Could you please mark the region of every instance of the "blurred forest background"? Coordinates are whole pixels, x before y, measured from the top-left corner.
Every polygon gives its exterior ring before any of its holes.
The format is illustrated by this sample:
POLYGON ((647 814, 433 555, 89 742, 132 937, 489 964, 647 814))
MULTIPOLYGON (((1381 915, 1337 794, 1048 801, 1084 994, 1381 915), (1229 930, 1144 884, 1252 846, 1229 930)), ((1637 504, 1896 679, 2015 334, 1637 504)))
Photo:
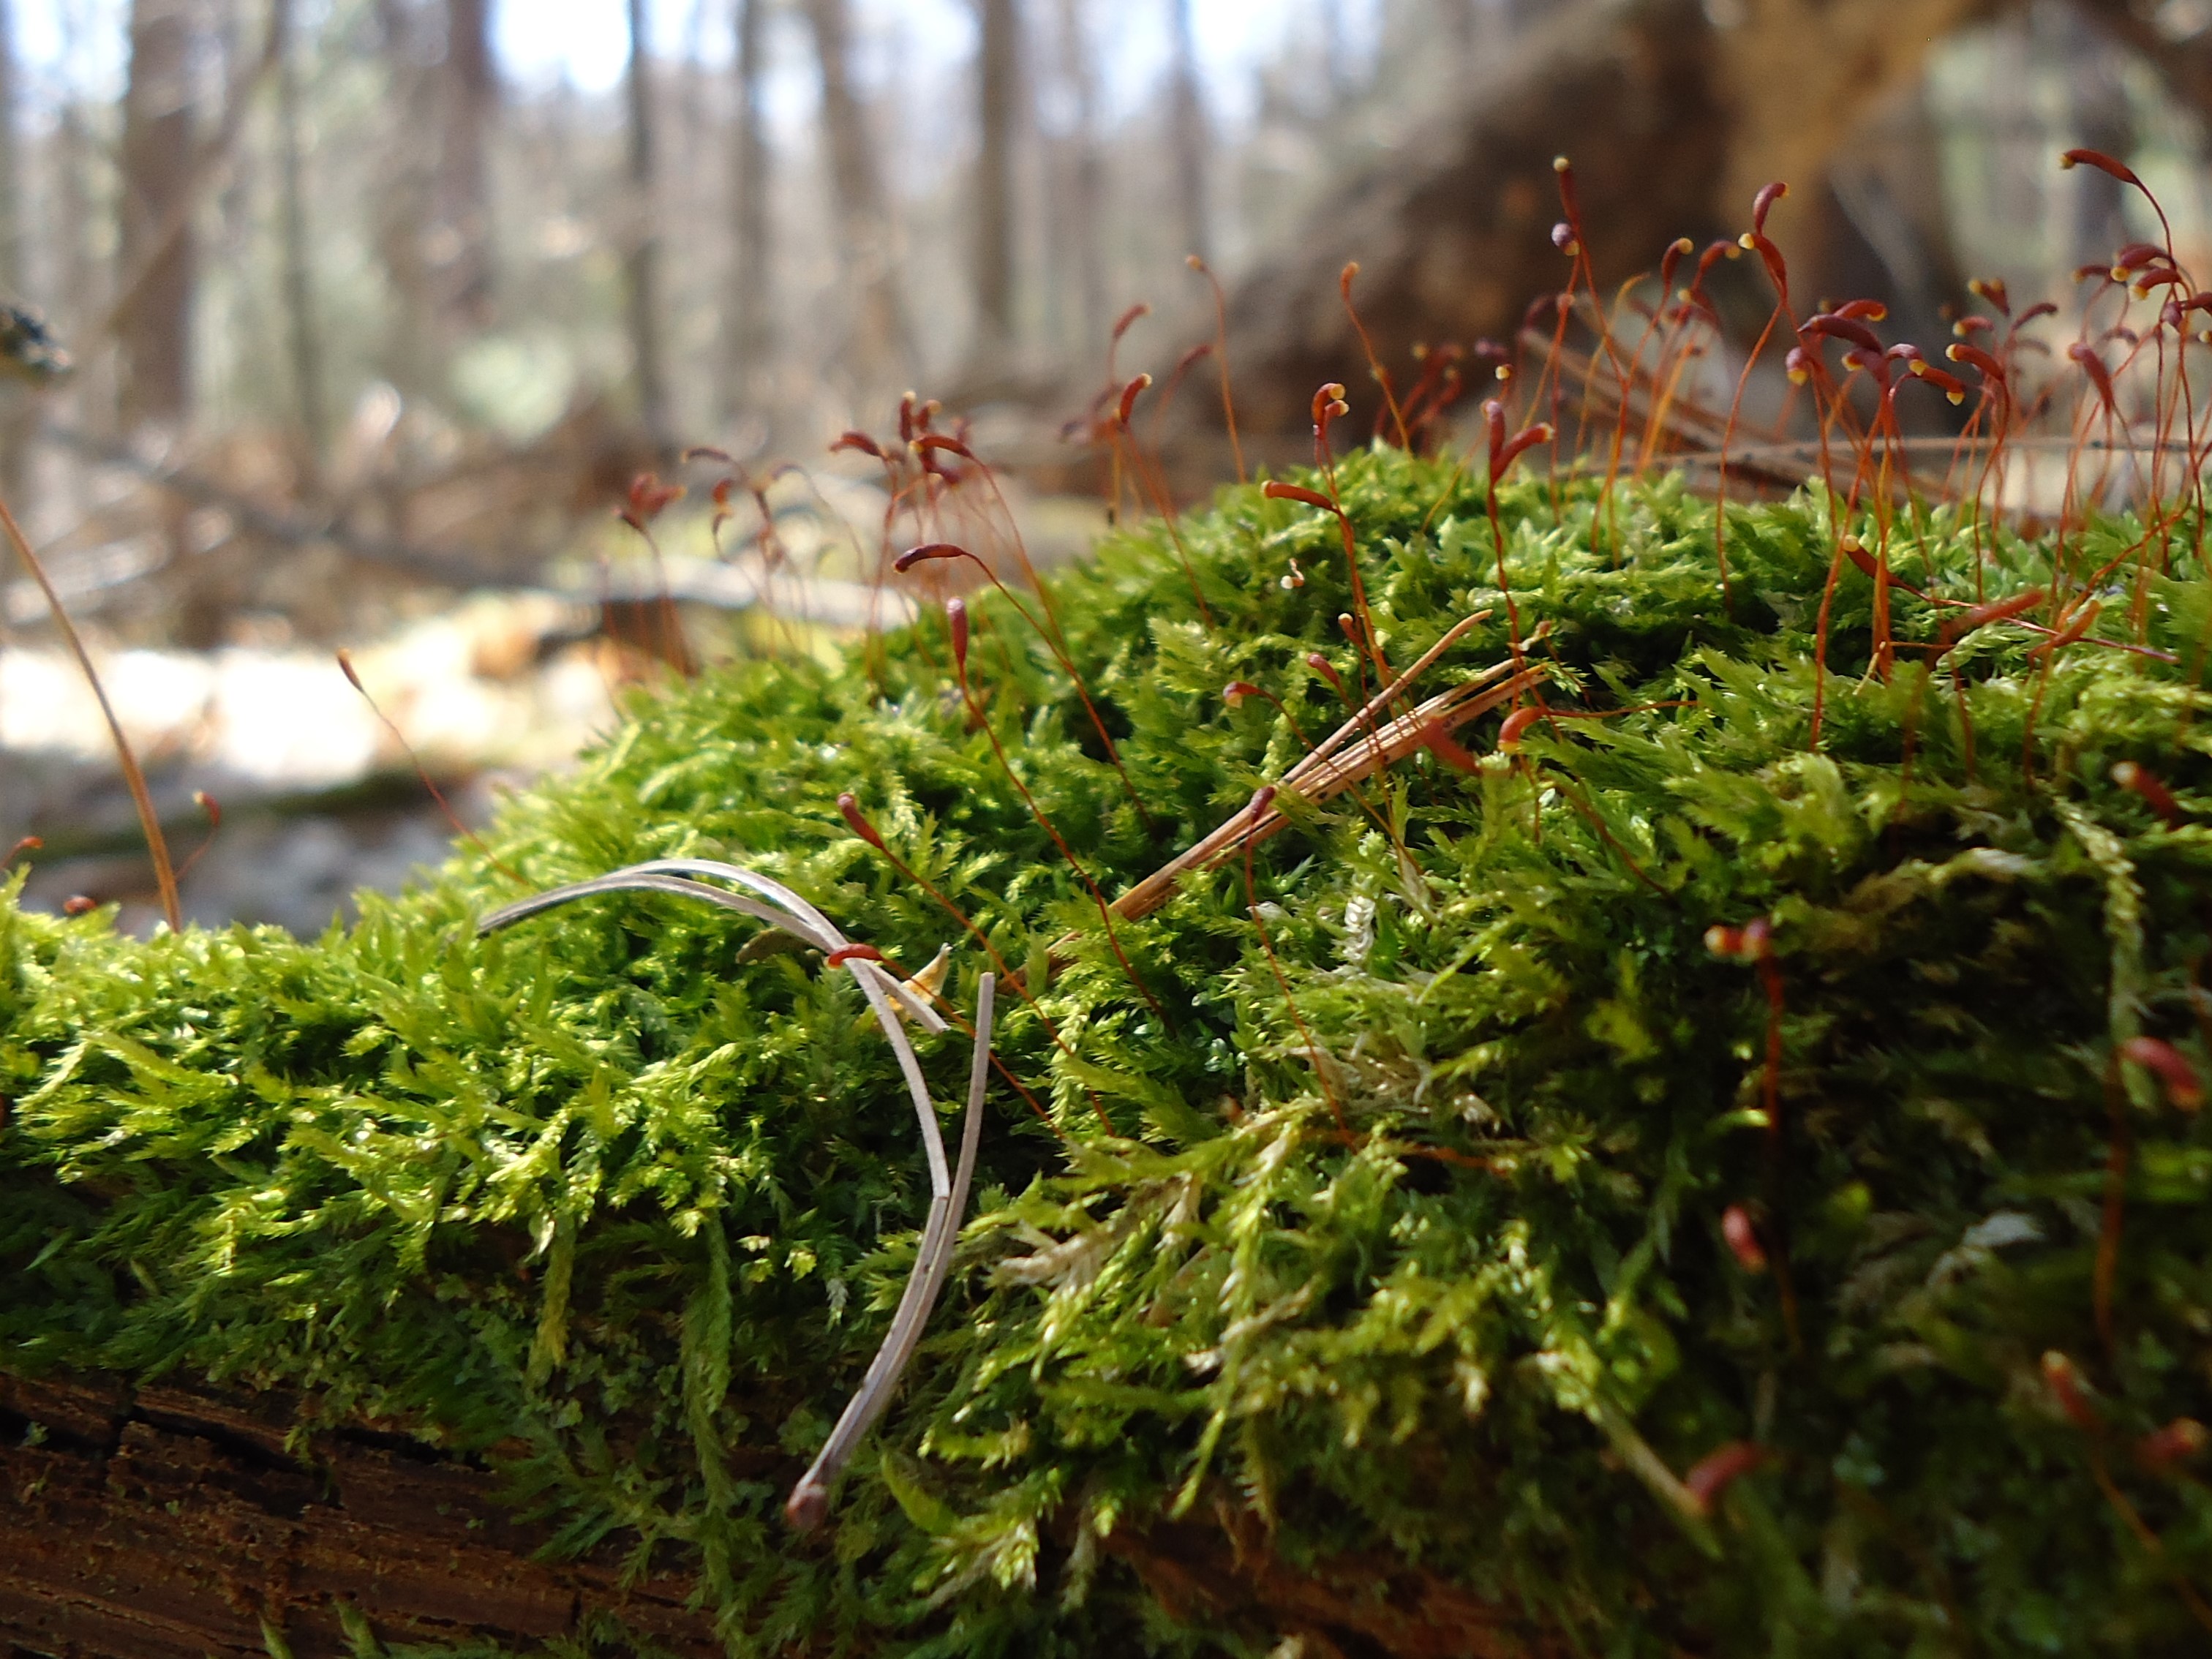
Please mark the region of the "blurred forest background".
MULTIPOLYGON (((1649 270, 1674 236, 1733 234, 1768 178, 1794 185, 1774 226, 1808 291, 1886 297, 1903 337, 1938 341, 1970 276, 2002 276, 2015 296, 2064 295, 2069 271, 2151 228, 2102 174, 2055 170, 2060 148, 2087 143, 2130 159, 2172 213, 2184 262, 2212 262, 2212 0, 0 0, 0 291, 40 307, 76 360, 66 381, 0 390, 0 483, 87 634, 191 872, 189 913, 320 927, 357 883, 392 884, 445 843, 407 746, 469 817, 504 782, 559 763, 608 721, 620 682, 640 674, 638 615, 671 592, 703 653, 807 648, 882 611, 865 588, 885 507, 875 462, 827 447, 848 427, 887 434, 908 387, 969 418, 1040 556, 1076 553, 1105 517, 1091 422, 1115 319, 1139 301, 1153 307, 1121 344, 1119 371, 1165 373, 1215 325, 1197 254, 1225 285, 1228 354, 1253 453, 1296 459, 1314 385, 1366 379, 1336 291, 1341 262, 1359 258, 1362 312, 1389 362, 1425 343, 1511 337, 1527 304, 1560 282, 1551 155, 1575 155, 1601 281, 1649 270), (612 517, 634 476, 652 468, 696 489, 659 526, 664 562, 612 517), (714 542, 691 443, 719 445, 761 486, 714 542), (381 713, 356 693, 331 656, 343 645, 381 713)), ((26 572, 0 561, 0 848, 36 835, 30 903, 118 900, 144 927, 149 882, 100 715, 26 572)), ((1162 434, 1176 489, 1192 496, 1231 472, 1217 398, 1194 376, 1162 434)), ((1743 274, 1749 332, 1768 302, 1743 274)))

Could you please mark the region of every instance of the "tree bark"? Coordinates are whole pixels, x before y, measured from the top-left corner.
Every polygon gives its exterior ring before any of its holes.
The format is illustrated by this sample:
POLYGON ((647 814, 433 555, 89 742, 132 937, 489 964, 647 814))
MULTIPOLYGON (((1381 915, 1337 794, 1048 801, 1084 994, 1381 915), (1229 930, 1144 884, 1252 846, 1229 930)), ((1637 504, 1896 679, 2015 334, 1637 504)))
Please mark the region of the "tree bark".
POLYGON ((774 307, 769 157, 763 112, 767 0, 737 0, 733 20, 735 96, 732 219, 734 245, 729 303, 726 313, 725 414, 732 414, 757 403, 769 359, 774 307))
POLYGON ((1343 0, 1320 0, 1319 30, 1327 104, 1332 113, 1340 109, 1350 100, 1352 90, 1348 58, 1348 33, 1343 0))
MULTIPOLYGON (((684 1606, 695 1582, 667 1571, 625 1581, 623 1548, 556 1564, 538 1559, 546 1533, 516 1522, 498 1502, 494 1475, 393 1433, 357 1428, 314 1431, 303 1460, 293 1440, 296 1401, 157 1385, 131 1389, 112 1379, 0 1377, 0 1650, 32 1659, 350 1659, 398 1644, 492 1645, 529 1652, 569 1642, 595 1652, 644 1645, 685 1659, 720 1659, 712 1612, 684 1606), (611 1643, 594 1625, 617 1620, 623 1636, 611 1643)), ((1262 1528, 1238 1505, 1217 1505, 1217 1520, 1118 1528, 1103 1542, 1171 1620, 1199 1616, 1249 1632, 1255 1652, 1291 1637, 1310 1655, 1363 1654, 1382 1659, 1562 1659, 1576 1650, 1516 1608, 1486 1601, 1427 1569, 1382 1555, 1283 1561, 1262 1528)), ((744 1475, 786 1484, 799 1461, 780 1460, 744 1475)))
POLYGON ((189 222, 165 239, 165 228, 185 211, 196 168, 191 81, 191 31, 188 0, 133 0, 129 23, 129 58, 121 161, 120 270, 145 273, 122 330, 124 370, 120 409, 126 430, 150 424, 179 427, 190 411, 191 389, 191 319, 197 275, 197 245, 189 222))
POLYGON ((386 1643, 495 1644, 531 1652, 567 1639, 582 1646, 590 1624, 611 1613, 633 1638, 689 1659, 720 1659, 710 1614, 685 1608, 690 1581, 661 1573, 623 1587, 619 1559, 550 1565, 534 1558, 544 1535, 514 1522, 495 1499, 495 1477, 393 1435, 357 1431, 316 1434, 307 1464, 287 1448, 292 1402, 165 1388, 128 1389, 109 1379, 28 1381, 0 1375, 0 1651, 60 1659, 259 1659, 288 1651, 296 1659, 347 1659, 386 1643))
POLYGON ((657 164, 650 84, 649 40, 645 0, 628 0, 630 50, 627 78, 629 223, 626 238, 627 306, 635 386, 641 425, 656 448, 666 443, 670 423, 660 335, 659 251, 657 164))
POLYGON ((852 324, 844 359, 863 399, 895 389, 908 356, 898 291, 891 223, 863 111, 851 85, 848 0, 806 0, 805 11, 819 59, 822 126, 829 156, 842 256, 848 263, 852 324))
POLYGON ((1015 333, 1014 154, 1019 125, 1020 82, 1019 20, 1015 0, 981 0, 981 26, 977 73, 979 143, 974 186, 974 275, 978 331, 975 355, 978 368, 987 373, 1003 365, 1012 351, 1015 333))

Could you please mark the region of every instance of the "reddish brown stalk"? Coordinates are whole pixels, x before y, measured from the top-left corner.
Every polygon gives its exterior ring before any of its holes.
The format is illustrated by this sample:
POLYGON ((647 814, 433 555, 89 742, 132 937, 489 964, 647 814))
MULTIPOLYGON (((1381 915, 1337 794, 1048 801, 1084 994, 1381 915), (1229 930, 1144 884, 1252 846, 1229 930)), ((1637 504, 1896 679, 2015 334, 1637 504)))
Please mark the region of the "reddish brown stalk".
POLYGON ((2124 1200, 2130 1150, 2125 1097, 2116 1056, 2107 1068, 2106 1088, 2111 1127, 2100 1223, 2093 1280, 2093 1308, 2094 1321, 2108 1360, 2116 1363, 2120 1356, 2112 1306, 2124 1224, 2124 1200))
MULTIPOLYGON (((1450 732, 1531 690, 1544 672, 1537 668, 1511 672, 1510 663, 1500 663, 1435 697, 1380 730, 1372 744, 1361 744, 1353 757, 1338 757, 1337 750, 1364 732, 1366 714, 1395 696, 1399 685, 1386 688, 1362 714, 1346 722, 1282 778, 1282 787, 1293 789, 1310 805, 1318 805, 1418 749, 1431 747, 1437 729, 1450 732)), ((1243 839, 1267 840, 1289 825, 1279 811, 1254 825, 1243 810, 1118 897, 1112 907, 1119 916, 1131 921, 1151 914, 1170 900, 1183 874, 1214 865, 1234 854, 1243 839)))
MULTIPOLYGON (((1181 532, 1171 494, 1163 469, 1155 458, 1146 456, 1128 424, 1129 404, 1126 400, 1116 417, 1142 487, 1148 490, 1172 543, 1206 628, 1210 631, 1215 624, 1181 532)), ((1154 450, 1160 447, 1162 429, 1174 395, 1192 364, 1214 349, 1202 343, 1186 352, 1171 373, 1157 406, 1153 424, 1154 450)))
MULTIPOLYGON (((1322 1053, 1297 1007, 1292 993, 1260 911, 1253 866, 1254 839, 1244 839, 1243 865, 1249 911, 1266 955, 1340 1134, 1348 1137, 1352 1134, 1341 1105, 1323 1061, 1322 1053)), ((1247 811, 1255 824, 1267 815, 1277 791, 1271 785, 1256 792, 1247 811)))
MULTIPOLYGON (((1267 499, 1293 501, 1333 514, 1338 521, 1355 614, 1372 638, 1373 628, 1358 558, 1354 527, 1335 492, 1332 467, 1324 474, 1330 490, 1326 494, 1283 482, 1270 480, 1262 488, 1267 499)), ((1315 401, 1318 413, 1315 427, 1317 447, 1325 448, 1329 411, 1343 408, 1340 395, 1325 401, 1318 393, 1315 401)), ((1323 393, 1340 392, 1342 388, 1333 383, 1322 388, 1323 393)))
POLYGON ((366 689, 353 664, 349 652, 341 647, 334 655, 347 681, 368 705, 373 714, 402 750, 453 834, 471 846, 490 866, 520 886, 530 886, 528 880, 494 854, 478 835, 462 823, 407 739, 366 689))
MULTIPOLYGON (((1368 701, 1354 697, 1337 670, 1321 652, 1310 652, 1304 659, 1307 665, 1323 678, 1346 707, 1352 710, 1349 723, 1364 730, 1377 770, 1388 763, 1376 718, 1387 705, 1382 698, 1368 701)), ((1367 801, 1364 792, 1354 784, 1350 791, 1382 831, 1401 858, 1411 856, 1394 826, 1367 801)), ((1308 760, 1311 760, 1315 751, 1310 750, 1308 760)), ((1365 684, 1363 672, 1362 691, 1365 684)))
POLYGON ((1548 423, 1532 426, 1509 440, 1505 434, 1504 404, 1493 398, 1484 404, 1488 434, 1489 471, 1486 483, 1486 511, 1492 532, 1499 588, 1507 609, 1510 647, 1516 670, 1524 667, 1523 645, 1506 561, 1506 544, 1498 500, 1498 487, 1515 459, 1528 448, 1553 438, 1554 430, 1548 423))
POLYGON ((178 869, 178 878, 180 884, 211 848, 222 825, 222 813, 219 802, 204 790, 195 790, 192 799, 208 818, 208 832, 200 843, 178 869))
MULTIPOLYGON (((1625 399, 1631 371, 1620 358, 1613 333, 1610 312, 1601 302, 1599 288, 1583 228, 1574 171, 1569 156, 1559 155, 1553 161, 1565 219, 1553 231, 1553 241, 1572 261, 1576 275, 1562 303, 1560 343, 1564 343, 1565 313, 1577 278, 1589 295, 1598 345, 1625 399)), ((1578 416, 1578 434, 1589 430, 1591 403, 1596 383, 1594 374, 1585 382, 1583 404, 1578 416)), ((1613 510, 1613 471, 1610 465, 1600 492, 1609 528, 1614 526, 1613 510)), ((1555 400, 1554 428, 1559 427, 1555 400)), ((1616 559, 1620 547, 1616 537, 1614 549, 1616 559)))
POLYGON ((47 574, 4 501, 0 499, 0 524, 19 557, 41 592, 57 628, 85 677, 101 710, 149 850, 163 916, 172 932, 181 932, 183 925, 178 883, 168 848, 144 775, 86 648, 47 574))
POLYGON ((1218 373, 1224 419, 1239 484, 1249 480, 1240 442, 1234 407, 1227 343, 1225 298, 1220 283, 1206 262, 1194 253, 1188 257, 1187 264, 1204 277, 1211 289, 1216 319, 1214 354, 1218 373))
POLYGON ((1422 446, 1434 424, 1465 390, 1461 364, 1467 354, 1458 345, 1449 343, 1434 349, 1417 343, 1413 351, 1421 368, 1421 374, 1405 402, 1406 418, 1416 454, 1422 452, 1422 446))
MULTIPOLYGON (((1106 383, 1098 404, 1109 404, 1119 397, 1125 404, 1132 394, 1119 378, 1115 364, 1121 338, 1135 322, 1150 313, 1150 305, 1140 301, 1128 307, 1116 321, 1111 331, 1106 355, 1106 383)), ((1121 501, 1122 451, 1118 434, 1110 441, 1111 493, 1108 510, 1109 526, 1120 521, 1121 501)))
MULTIPOLYGON (((1273 706, 1301 746, 1310 755, 1316 746, 1279 698, 1255 683, 1235 680, 1224 688, 1223 697, 1233 710, 1248 696, 1257 696, 1273 706)), ((1380 830, 1395 840, 1389 822, 1368 799, 1364 791, 1354 784, 1347 791, 1380 830)))
POLYGON ((1170 1034, 1177 1025, 1136 972, 1117 936, 1110 908, 1105 895, 1013 768, 993 725, 974 695, 968 676, 966 641, 967 617, 963 602, 957 598, 947 602, 948 615, 952 620, 956 676, 962 698, 973 722, 983 731, 1002 770, 1018 793, 1034 820, 1043 829, 1064 860, 1090 892, 1099 912, 1110 951, 1129 981, 1170 1034))
POLYGON ((1152 820, 1127 773, 1085 684, 1057 632, 1057 625, 1049 632, 1020 602, 986 562, 965 548, 950 542, 933 542, 908 549, 894 562, 893 570, 903 574, 918 563, 948 558, 963 558, 975 564, 1038 635, 1069 678, 1091 720, 1122 785, 1148 834, 1154 828, 1152 820))
POLYGON ((1386 409, 1396 429, 1399 448, 1410 451, 1411 442, 1404 416, 1397 401, 1393 383, 1352 300, 1352 285, 1360 269, 1357 262, 1348 262, 1340 273, 1340 292, 1342 306, 1359 340, 1369 365, 1370 375, 1380 388, 1386 409))
POLYGON ((1735 433, 1749 377, 1778 327, 1786 318, 1796 327, 1788 287, 1786 267, 1778 249, 1764 234, 1764 222, 1774 202, 1786 193, 1786 185, 1778 181, 1761 189, 1753 204, 1753 228, 1742 238, 1740 246, 1758 252, 1778 295, 1775 305, 1741 371, 1721 438, 1717 460, 1715 520, 1715 546, 1724 614, 1732 613, 1732 596, 1725 550, 1729 445, 1735 433))
POLYGON ((2212 1632, 2212 1609, 2179 1569, 2166 1557, 2162 1540, 2116 1486, 2106 1465, 2102 1441, 2106 1425, 2087 1389, 2078 1367, 2064 1352, 2050 1349, 2041 1356, 2040 1368, 2052 1401, 2064 1419, 2084 1436, 2086 1458, 2100 1491, 2147 1554, 2166 1570, 2175 1589, 2200 1625, 2212 1632))
MULTIPOLYGON (((940 889, 894 852, 862 812, 854 794, 848 792, 837 797, 839 811, 855 836, 883 856, 900 874, 927 893, 980 945, 994 964, 1001 981, 1012 988, 1037 1016, 1055 1046, 1072 1060, 1078 1057, 1019 975, 1012 969, 981 927, 940 889)), ((1118 1133, 1096 1091, 1089 1090, 1095 1114, 1109 1133, 1118 1133)))

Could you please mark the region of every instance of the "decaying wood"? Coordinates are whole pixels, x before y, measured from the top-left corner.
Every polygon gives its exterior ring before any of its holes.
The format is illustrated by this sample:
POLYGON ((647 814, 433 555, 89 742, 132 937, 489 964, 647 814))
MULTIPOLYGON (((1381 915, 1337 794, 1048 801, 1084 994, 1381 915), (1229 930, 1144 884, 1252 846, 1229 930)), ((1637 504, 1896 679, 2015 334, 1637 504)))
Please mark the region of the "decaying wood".
POLYGON ((1240 423, 1274 438, 1283 458, 1296 458, 1314 387, 1331 379, 1346 382, 1364 419, 1364 352, 1338 299, 1337 273, 1348 259, 1362 265, 1355 294, 1382 362, 1404 374, 1414 343, 1512 338, 1530 300, 1563 287, 1569 268, 1546 234, 1560 210, 1553 158, 1573 158, 1589 252, 1601 286, 1651 269, 1672 239, 1735 234, 1747 220, 1753 191, 1772 178, 1791 179, 1797 193, 1777 209, 1772 229, 1788 251, 1796 219, 1811 211, 1827 161, 1860 120, 1917 70, 1929 46, 1953 28, 2005 9, 2002 0, 1749 0, 1726 9, 1689 0, 1581 0, 1558 5, 1471 76, 1462 106, 1333 191, 1305 222, 1288 255, 1266 264, 1238 286, 1231 301, 1240 423))
POLYGON ((261 1659, 288 1651, 297 1659, 346 1659, 360 1651, 346 1626, 362 1623, 382 1643, 499 1642, 526 1649, 576 1636, 608 1614, 669 1652, 705 1659, 722 1652, 708 1613, 687 1608, 690 1580, 660 1573, 623 1586, 619 1557, 554 1565, 533 1558, 544 1538, 501 1508, 490 1474, 433 1455, 403 1437, 356 1431, 315 1435, 307 1464, 287 1449, 292 1401, 151 1387, 131 1390, 110 1379, 31 1381, 0 1375, 0 1650, 75 1659, 261 1659))
MULTIPOLYGON (((653 1572, 624 1584, 620 1551, 562 1565, 535 1559, 545 1538, 500 1505, 495 1476, 396 1436, 361 1430, 315 1432, 303 1457, 288 1447, 297 1407, 292 1400, 78 1378, 0 1377, 0 1652, 45 1659, 356 1659, 363 1630, 380 1644, 488 1643, 527 1650, 584 1634, 606 1620, 679 1659, 714 1659, 724 1650, 686 1576, 653 1572)), ((1214 1520, 1118 1529, 1102 1541, 1173 1617, 1203 1613, 1303 1641, 1307 1659, 1354 1653, 1397 1659, 1550 1659, 1568 1650, 1521 1614, 1485 1601, 1435 1574, 1381 1558, 1343 1557, 1291 1566, 1274 1557, 1254 1518, 1224 1507, 1214 1520)), ((786 1478, 781 1468, 745 1471, 747 1478, 786 1478)))
POLYGON ((1551 1659, 1576 1650, 1526 1619, 1402 1561, 1365 1556, 1332 1558, 1292 1566, 1276 1557, 1257 1521, 1224 1507, 1218 1529, 1195 1522, 1165 1524, 1144 1532, 1120 1528, 1103 1540, 1105 1553, 1127 1564, 1170 1618, 1205 1615, 1297 1643, 1303 1659, 1379 1655, 1393 1659, 1551 1659))

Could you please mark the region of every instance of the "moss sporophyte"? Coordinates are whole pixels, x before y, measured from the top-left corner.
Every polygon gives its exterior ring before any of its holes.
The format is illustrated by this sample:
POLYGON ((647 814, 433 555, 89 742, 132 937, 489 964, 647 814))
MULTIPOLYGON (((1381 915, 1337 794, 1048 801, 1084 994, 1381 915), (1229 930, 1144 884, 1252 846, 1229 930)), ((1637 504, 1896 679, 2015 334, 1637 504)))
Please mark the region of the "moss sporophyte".
MULTIPOLYGON (((1587 359, 1593 378, 1563 397, 1553 353, 1510 377, 1500 454, 1563 404, 1592 459, 1505 475, 1380 443, 1107 541, 1032 597, 980 586, 838 662, 750 660, 647 702, 580 769, 513 799, 478 851, 314 942, 249 928, 120 938, 106 916, 0 911, 0 1370, 165 1377, 295 1396, 313 1422, 372 1421, 497 1466, 560 1553, 617 1548, 690 1578, 734 1652, 1322 1653, 2201 1653, 2212 1543, 2202 1426, 2212 1381, 2212 1129, 2201 1109, 2212 1028, 2212 692, 2196 452, 2119 511, 2082 450, 2062 511, 2029 527, 1973 482, 2008 463, 1983 429, 1937 484, 1884 411, 1910 372, 1859 344, 1844 377, 1818 358, 1851 331, 1781 320, 1833 467, 1786 498, 1749 500, 1759 463, 1730 457, 1724 506, 1663 464, 1705 269, 1587 359), (966 1100, 960 1155, 948 1161, 938 1115, 966 1100)), ((2133 392, 2118 377, 2113 432, 2174 448, 2203 442, 2185 403, 2133 392)), ((2004 298, 1981 411, 2021 441, 2030 405, 2004 298)))

